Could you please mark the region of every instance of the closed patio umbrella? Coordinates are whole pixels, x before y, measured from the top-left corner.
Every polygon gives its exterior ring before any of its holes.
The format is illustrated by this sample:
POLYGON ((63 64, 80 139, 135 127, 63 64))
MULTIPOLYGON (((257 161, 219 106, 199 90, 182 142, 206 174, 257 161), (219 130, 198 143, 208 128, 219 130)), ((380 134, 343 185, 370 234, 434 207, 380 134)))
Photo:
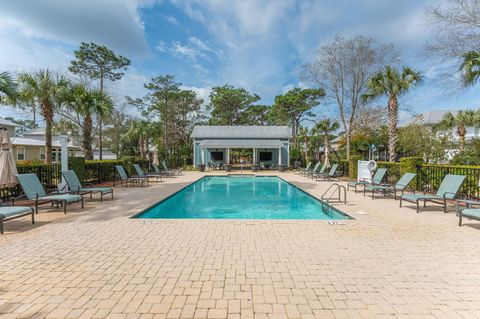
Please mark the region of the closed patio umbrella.
POLYGON ((18 173, 12 152, 11 153, 12 146, 8 132, 3 128, 0 132, 0 188, 10 187, 18 184, 17 180, 15 176, 18 173))

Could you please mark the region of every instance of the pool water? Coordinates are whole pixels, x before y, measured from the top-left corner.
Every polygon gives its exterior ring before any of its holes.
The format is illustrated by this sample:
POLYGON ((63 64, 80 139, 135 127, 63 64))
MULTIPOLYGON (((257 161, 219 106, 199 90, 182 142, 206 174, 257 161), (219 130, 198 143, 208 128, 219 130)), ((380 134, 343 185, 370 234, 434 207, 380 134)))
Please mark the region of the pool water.
POLYGON ((351 219, 349 216, 311 196, 302 190, 278 177, 242 176, 206 176, 195 182, 136 216, 140 218, 225 219, 297 219, 312 220, 351 219))

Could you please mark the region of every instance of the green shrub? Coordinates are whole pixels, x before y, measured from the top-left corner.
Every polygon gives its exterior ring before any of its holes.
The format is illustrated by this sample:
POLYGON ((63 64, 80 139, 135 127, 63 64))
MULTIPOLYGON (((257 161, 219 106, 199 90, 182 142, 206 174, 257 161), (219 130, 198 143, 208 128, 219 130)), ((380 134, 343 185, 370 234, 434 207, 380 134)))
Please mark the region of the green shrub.
POLYGON ((85 178, 85 158, 83 157, 69 157, 68 160, 68 167, 75 172, 81 182, 83 183, 85 178))
MULTIPOLYGON (((402 157, 404 158, 400 158, 400 175, 403 175, 407 173, 417 173, 417 168, 421 166, 423 163, 423 158, 421 157, 402 157)), ((420 177, 416 177, 411 183, 412 188, 420 190, 421 188, 420 177)))
POLYGON ((360 156, 350 156, 350 159, 348 165, 349 170, 349 174, 350 178, 355 179, 357 179, 358 165, 358 161, 362 159, 361 158, 360 156))

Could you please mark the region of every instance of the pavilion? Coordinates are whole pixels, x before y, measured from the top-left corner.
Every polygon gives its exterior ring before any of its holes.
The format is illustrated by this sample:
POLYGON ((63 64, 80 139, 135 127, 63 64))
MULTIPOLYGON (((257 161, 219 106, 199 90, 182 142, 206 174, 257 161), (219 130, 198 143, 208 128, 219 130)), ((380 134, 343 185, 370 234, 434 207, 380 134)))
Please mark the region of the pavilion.
POLYGON ((269 167, 276 167, 280 165, 289 165, 289 140, 291 137, 290 127, 286 126, 195 126, 191 135, 193 140, 194 152, 194 164, 197 168, 199 164, 216 163, 230 164, 231 160, 230 153, 230 149, 253 149, 253 159, 251 164, 262 165, 269 167))

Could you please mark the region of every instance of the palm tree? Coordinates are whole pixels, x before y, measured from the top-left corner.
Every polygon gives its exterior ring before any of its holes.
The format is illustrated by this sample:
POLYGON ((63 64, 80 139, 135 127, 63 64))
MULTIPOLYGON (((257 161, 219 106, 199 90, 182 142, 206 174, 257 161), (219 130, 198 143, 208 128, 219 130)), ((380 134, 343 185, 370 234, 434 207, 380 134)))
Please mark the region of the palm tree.
POLYGON ((422 82, 422 76, 419 72, 407 67, 403 67, 401 71, 391 66, 386 66, 384 69, 373 75, 367 83, 367 93, 362 96, 362 98, 365 102, 382 96, 387 96, 388 100, 388 105, 387 105, 389 121, 389 161, 395 161, 397 156, 396 151, 396 147, 398 136, 397 128, 398 122, 398 108, 399 106, 398 97, 408 92, 408 90, 422 82))
POLYGON ((469 51, 462 56, 462 62, 460 66, 460 70, 462 74, 463 82, 464 86, 474 85, 478 80, 480 76, 480 51, 469 51))
POLYGON ((299 139, 303 141, 304 154, 304 158, 305 162, 307 161, 308 153, 308 141, 310 134, 308 127, 303 127, 302 125, 299 129, 298 136, 299 139))
POLYGON ((127 132, 125 133, 125 137, 131 140, 138 141, 138 148, 140 155, 142 159, 147 159, 147 152, 149 148, 149 136, 151 136, 151 125, 147 121, 141 120, 136 120, 131 123, 129 128, 127 132))
POLYGON ((446 113, 440 123, 436 125, 436 128, 450 130, 455 128, 458 136, 460 144, 459 147, 461 151, 464 149, 465 141, 466 129, 467 127, 476 125, 477 115, 475 111, 469 110, 459 111, 455 116, 450 112, 446 113))
POLYGON ((92 145, 93 137, 93 133, 94 115, 98 119, 102 119, 112 111, 113 107, 113 103, 110 97, 105 93, 98 90, 89 90, 84 84, 72 84, 62 100, 65 107, 65 109, 60 111, 59 114, 70 120, 82 129, 82 146, 84 151, 85 159, 89 160, 93 160, 93 149, 92 145))
POLYGON ((45 134, 46 158, 46 163, 50 164, 52 161, 52 129, 55 109, 57 108, 64 93, 68 86, 68 82, 63 75, 55 74, 45 68, 30 74, 24 73, 19 76, 20 88, 20 93, 21 97, 25 103, 39 106, 41 113, 46 123, 45 134))
POLYGON ((18 87, 11 75, 7 72, 4 72, 0 73, 0 102, 8 102, 14 104, 16 101, 18 97, 18 87))
POLYGON ((338 130, 340 126, 339 123, 326 118, 315 124, 314 130, 316 133, 322 135, 323 137, 324 143, 323 141, 324 149, 324 156, 327 157, 329 156, 329 147, 330 135, 334 132, 338 130))

